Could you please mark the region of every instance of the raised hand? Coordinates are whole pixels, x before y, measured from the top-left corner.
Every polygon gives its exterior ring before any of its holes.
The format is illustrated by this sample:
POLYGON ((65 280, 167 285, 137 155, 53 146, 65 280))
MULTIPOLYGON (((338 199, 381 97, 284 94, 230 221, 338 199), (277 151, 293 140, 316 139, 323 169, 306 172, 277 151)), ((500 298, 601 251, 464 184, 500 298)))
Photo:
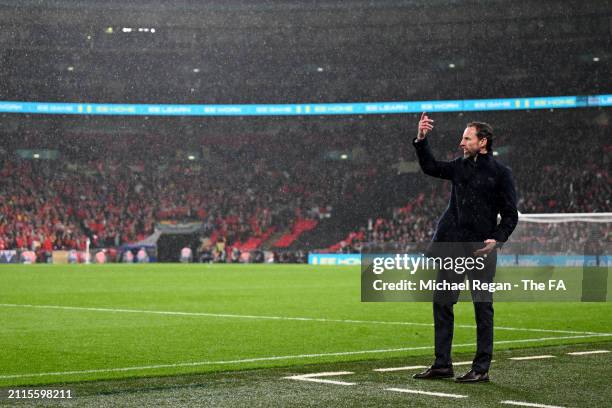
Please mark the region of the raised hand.
POLYGON ((423 112, 420 119, 418 126, 418 130, 417 139, 420 140, 424 139, 426 135, 429 131, 433 130, 433 124, 434 120, 430 119, 426 114, 426 112, 423 112))

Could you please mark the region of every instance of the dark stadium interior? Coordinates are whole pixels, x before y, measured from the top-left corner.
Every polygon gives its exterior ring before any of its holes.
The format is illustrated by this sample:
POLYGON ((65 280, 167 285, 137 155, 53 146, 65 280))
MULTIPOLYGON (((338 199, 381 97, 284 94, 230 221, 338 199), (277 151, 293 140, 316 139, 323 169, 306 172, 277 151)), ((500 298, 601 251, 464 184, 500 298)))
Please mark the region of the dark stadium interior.
MULTIPOLYGON (((204 11, 195 1, 138 3, 78 1, 0 2, 0 101, 140 103, 299 103, 468 99, 612 93, 612 11, 608 1, 514 2, 500 14, 501 1, 481 1, 479 11, 474 13, 472 1, 432 2, 426 8, 418 1, 323 1, 311 6, 306 2, 211 2, 204 11), (148 27, 148 32, 124 32, 121 27, 148 27)), ((449 185, 427 181, 415 164, 416 156, 411 145, 419 115, 195 118, 183 117, 112 117, 2 114, 0 121, 0 209, 0 241, 6 249, 29 247, 37 238, 44 248, 65 249, 80 248, 87 236, 99 247, 111 247, 147 237, 159 221, 202 221, 202 236, 213 242, 225 236, 228 245, 245 250, 271 249, 351 251, 376 242, 401 243, 430 240, 437 218, 447 203, 449 185), (55 160, 43 157, 47 151, 58 152, 55 160), (274 244, 293 232, 282 247, 274 244)), ((437 121, 432 144, 439 158, 457 157, 460 134, 470 120, 485 120, 494 125, 496 157, 514 170, 521 213, 612 212, 610 112, 603 108, 431 114, 437 121)), ((610 242, 609 229, 597 232, 610 242)))
POLYGON ((349 408, 612 407, 612 41, 612 0, 0 0, 0 407, 326 407, 349 408))
POLYGON ((611 75, 610 44, 610 7, 608 1, 514 1, 510 7, 503 1, 428 1, 379 1, 258 2, 212 1, 203 9, 197 1, 159 2, 132 2, 60 1, 0 2, 0 18, 3 26, 0 77, 4 85, 0 90, 2 100, 77 101, 86 97, 88 102, 184 103, 275 103, 515 97, 529 90, 532 95, 580 95, 604 92, 611 75), (155 32, 123 32, 121 28, 155 28, 155 32))

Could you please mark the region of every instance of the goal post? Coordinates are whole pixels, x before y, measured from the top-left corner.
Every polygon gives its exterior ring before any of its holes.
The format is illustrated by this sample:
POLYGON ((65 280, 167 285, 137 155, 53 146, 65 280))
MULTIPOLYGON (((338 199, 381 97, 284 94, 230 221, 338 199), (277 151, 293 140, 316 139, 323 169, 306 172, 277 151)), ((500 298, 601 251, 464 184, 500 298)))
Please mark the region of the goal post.
POLYGON ((529 214, 519 213, 519 221, 515 230, 508 241, 504 246, 504 252, 520 254, 559 255, 596 255, 607 256, 611 255, 612 231, 612 213, 551 213, 529 214))

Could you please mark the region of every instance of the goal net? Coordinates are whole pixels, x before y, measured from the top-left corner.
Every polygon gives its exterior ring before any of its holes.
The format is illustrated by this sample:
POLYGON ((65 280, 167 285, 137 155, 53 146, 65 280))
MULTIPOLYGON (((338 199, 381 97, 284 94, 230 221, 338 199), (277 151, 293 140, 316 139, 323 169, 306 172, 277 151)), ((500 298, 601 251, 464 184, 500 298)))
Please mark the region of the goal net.
POLYGON ((543 213, 541 214, 519 214, 519 221, 517 227, 504 247, 504 252, 515 254, 554 255, 598 255, 607 256, 611 255, 612 233, 612 213, 543 213))

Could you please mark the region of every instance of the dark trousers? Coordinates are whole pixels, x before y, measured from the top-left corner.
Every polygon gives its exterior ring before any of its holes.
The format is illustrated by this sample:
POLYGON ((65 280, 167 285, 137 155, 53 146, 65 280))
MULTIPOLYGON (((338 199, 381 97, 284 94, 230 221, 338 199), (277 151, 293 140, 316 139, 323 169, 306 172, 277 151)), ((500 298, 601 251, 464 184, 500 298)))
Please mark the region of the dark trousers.
MULTIPOLYGON (((435 359, 433 368, 452 367, 451 352, 454 328, 454 316, 453 307, 459 296, 459 291, 434 291, 434 297, 433 306, 435 337, 435 359)), ((494 315, 492 293, 485 291, 475 291, 471 286, 471 293, 474 306, 476 325, 477 350, 472 365, 473 370, 480 373, 489 371, 493 350, 493 319, 494 315)), ((493 282, 496 263, 496 253, 494 252, 488 256, 483 271, 468 271, 467 276, 472 281, 477 279, 483 282, 493 282)), ((464 281, 466 273, 458 274, 454 271, 442 269, 438 271, 437 282, 445 281, 459 283, 464 281)))

